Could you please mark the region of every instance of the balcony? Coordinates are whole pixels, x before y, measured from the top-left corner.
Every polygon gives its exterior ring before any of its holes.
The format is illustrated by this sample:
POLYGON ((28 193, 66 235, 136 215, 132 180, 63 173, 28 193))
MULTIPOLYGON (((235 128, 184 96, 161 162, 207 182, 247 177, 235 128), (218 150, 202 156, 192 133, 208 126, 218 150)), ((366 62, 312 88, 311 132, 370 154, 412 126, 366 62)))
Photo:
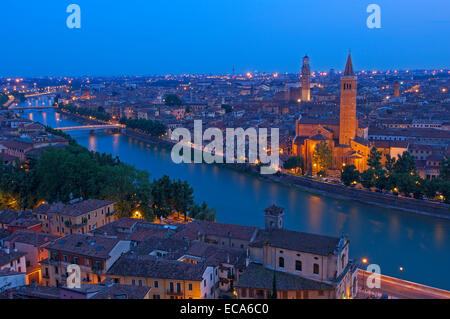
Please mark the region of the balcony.
POLYGON ((183 296, 183 292, 180 291, 170 290, 171 289, 167 290, 166 294, 168 295, 177 296, 183 296))

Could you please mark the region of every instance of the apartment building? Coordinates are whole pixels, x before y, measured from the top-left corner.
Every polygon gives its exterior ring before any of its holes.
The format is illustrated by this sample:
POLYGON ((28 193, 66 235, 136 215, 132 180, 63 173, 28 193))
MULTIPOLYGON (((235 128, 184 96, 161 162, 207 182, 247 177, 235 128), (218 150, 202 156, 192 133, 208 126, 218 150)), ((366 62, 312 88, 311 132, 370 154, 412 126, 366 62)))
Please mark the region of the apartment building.
POLYGON ((29 284, 34 283, 39 284, 41 281, 41 267, 39 262, 47 258, 48 258, 48 251, 44 248, 52 242, 57 240, 59 236, 39 232, 26 230, 17 230, 6 238, 5 237, 3 246, 11 251, 15 249, 18 251, 26 254, 26 283, 29 284))
POLYGON ((78 265, 80 269, 81 282, 86 284, 91 283, 95 284, 104 281, 106 273, 109 269, 119 257, 130 249, 130 242, 108 237, 73 234, 62 238, 47 246, 49 258, 42 260, 41 263, 42 285, 51 286, 62 286, 66 284, 68 276, 67 267, 72 264, 78 265))
POLYGON ((59 203, 53 204, 42 204, 33 211, 33 216, 42 222, 42 231, 51 234, 62 236, 73 234, 86 234, 113 221, 116 213, 114 206, 114 202, 94 199, 76 200, 68 204, 59 203))

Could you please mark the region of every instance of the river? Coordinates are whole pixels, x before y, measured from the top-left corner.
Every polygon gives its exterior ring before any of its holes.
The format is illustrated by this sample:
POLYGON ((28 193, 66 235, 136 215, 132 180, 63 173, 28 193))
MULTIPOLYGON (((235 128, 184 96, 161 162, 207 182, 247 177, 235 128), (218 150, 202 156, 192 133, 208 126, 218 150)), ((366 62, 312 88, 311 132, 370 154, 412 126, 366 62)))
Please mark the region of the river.
MULTIPOLYGON (((350 257, 356 259, 367 258, 370 263, 379 264, 383 274, 400 277, 399 267, 403 267, 402 278, 408 280, 444 289, 450 290, 450 221, 372 206, 345 200, 339 200, 264 181, 257 178, 230 170, 204 164, 175 164, 171 161, 170 152, 163 148, 152 146, 120 134, 109 135, 105 134, 90 135, 88 131, 80 131, 70 133, 80 144, 92 150, 117 155, 124 161, 150 172, 153 178, 158 178, 165 174, 188 181, 195 190, 195 198, 197 202, 206 201, 209 206, 216 208, 218 222, 250 225, 264 227, 264 209, 272 204, 285 207, 285 227, 294 230, 333 236, 348 235, 350 242, 350 257)), ((22 116, 53 127, 73 126, 79 124, 52 110, 43 111, 26 111, 22 116)))

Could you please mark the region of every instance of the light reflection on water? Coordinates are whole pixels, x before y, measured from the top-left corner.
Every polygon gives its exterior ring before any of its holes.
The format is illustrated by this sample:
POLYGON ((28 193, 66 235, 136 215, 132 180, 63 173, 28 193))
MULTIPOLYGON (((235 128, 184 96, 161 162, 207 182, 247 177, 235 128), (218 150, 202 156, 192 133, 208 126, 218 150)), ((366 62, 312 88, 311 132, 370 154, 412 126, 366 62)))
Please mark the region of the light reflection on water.
MULTIPOLYGON (((268 182, 230 170, 202 164, 174 164, 171 160, 169 150, 163 150, 159 147, 149 147, 134 139, 117 134, 113 135, 105 135, 101 134, 90 136, 88 132, 73 132, 72 134, 80 144, 97 151, 119 155, 122 161, 134 164, 137 168, 149 170, 152 178, 158 178, 165 174, 188 181, 195 188, 195 197, 198 202, 205 201, 217 210, 217 220, 221 222, 264 226, 263 209, 274 203, 285 208, 285 226, 289 229, 335 236, 346 234, 350 237, 350 255, 354 258, 367 257, 370 263, 380 264, 383 273, 398 277, 400 265, 405 268, 402 278, 450 290, 450 277, 448 273, 450 266, 450 221, 421 216, 317 195, 277 184, 268 182)), ((34 112, 34 120, 42 122, 46 118, 50 126, 70 126, 78 124, 61 115, 61 121, 57 122, 55 113, 51 110, 44 112, 34 112)), ((29 112, 23 115, 30 119, 29 112)))

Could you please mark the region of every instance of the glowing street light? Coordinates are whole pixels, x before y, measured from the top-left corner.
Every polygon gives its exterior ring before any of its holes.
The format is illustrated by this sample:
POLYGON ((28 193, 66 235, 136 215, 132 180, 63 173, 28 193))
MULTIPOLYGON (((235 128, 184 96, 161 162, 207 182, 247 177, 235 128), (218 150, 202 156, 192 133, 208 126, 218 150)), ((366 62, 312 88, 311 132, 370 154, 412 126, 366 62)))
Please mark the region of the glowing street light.
MULTIPOLYGON (((365 270, 363 266, 363 290, 365 290, 365 270)), ((366 258, 362 258, 362 262, 364 266, 368 263, 368 259, 366 258)))

